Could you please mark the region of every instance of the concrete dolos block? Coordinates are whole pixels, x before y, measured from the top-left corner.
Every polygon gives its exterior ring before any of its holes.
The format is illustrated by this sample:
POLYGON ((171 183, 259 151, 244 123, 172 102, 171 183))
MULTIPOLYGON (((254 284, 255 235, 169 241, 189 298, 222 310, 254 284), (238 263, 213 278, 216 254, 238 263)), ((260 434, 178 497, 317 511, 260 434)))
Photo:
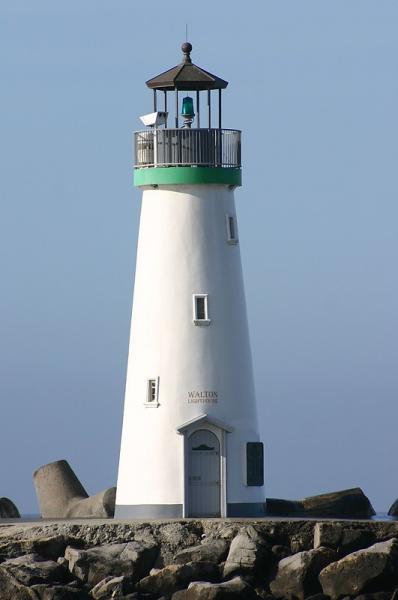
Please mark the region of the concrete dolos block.
POLYGON ((20 518, 20 514, 17 508, 13 502, 8 498, 4 497, 3 497, 1 498, 0 499, 0 518, 20 518))
POLYGON ((59 460, 40 467, 33 474, 34 482, 41 514, 43 518, 81 518, 90 517, 105 518, 114 516, 116 490, 115 486, 93 496, 89 496, 69 464, 66 460, 59 460))

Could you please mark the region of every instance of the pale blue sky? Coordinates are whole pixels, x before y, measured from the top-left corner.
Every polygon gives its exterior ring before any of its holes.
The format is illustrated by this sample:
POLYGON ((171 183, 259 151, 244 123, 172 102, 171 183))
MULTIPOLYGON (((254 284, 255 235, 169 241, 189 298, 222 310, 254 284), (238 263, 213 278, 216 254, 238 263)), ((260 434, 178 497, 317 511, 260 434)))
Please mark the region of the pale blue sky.
POLYGON ((33 469, 52 460, 67 458, 91 494, 116 483, 140 196, 132 185, 131 133, 140 126, 138 116, 151 110, 151 97, 143 81, 178 63, 187 21, 195 62, 231 82, 224 96, 224 126, 243 129, 244 186, 236 194, 257 391, 266 450, 266 496, 293 497, 360 485, 378 510, 386 510, 398 494, 397 450, 398 392, 398 277, 398 180, 398 3, 394 0, 265 0, 242 2, 137 2, 125 0, 3 0, 0 6, 0 204, 1 208, 0 379, 1 392, 0 495, 10 496, 24 512, 37 512, 32 480, 33 469))

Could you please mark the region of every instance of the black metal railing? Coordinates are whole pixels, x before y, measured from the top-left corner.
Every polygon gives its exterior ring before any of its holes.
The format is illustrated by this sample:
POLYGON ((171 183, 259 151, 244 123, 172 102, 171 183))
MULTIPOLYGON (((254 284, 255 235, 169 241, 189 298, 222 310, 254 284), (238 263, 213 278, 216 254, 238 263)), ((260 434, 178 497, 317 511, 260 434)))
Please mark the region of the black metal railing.
POLYGON ((213 129, 184 128, 180 129, 150 129, 134 133, 135 153, 135 168, 146 167, 186 166, 241 167, 241 132, 237 130, 223 129, 213 129))

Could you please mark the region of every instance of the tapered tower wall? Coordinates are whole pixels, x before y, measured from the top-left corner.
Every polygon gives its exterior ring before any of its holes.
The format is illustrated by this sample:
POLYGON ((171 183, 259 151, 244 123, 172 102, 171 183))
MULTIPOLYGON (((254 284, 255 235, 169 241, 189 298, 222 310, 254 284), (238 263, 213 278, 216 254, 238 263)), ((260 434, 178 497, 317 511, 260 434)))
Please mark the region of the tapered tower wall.
POLYGON ((230 430, 225 436, 226 467, 224 476, 227 507, 233 505, 256 505, 263 501, 262 487, 246 487, 245 474, 245 444, 259 439, 242 271, 239 244, 228 240, 227 217, 233 217, 237 226, 233 189, 226 185, 198 185, 150 186, 143 188, 131 328, 131 334, 115 516, 182 516, 184 512, 184 489, 185 485, 183 436, 177 433, 178 426, 204 414, 217 422, 226 423, 230 430), (194 324, 193 297, 196 293, 207 295, 209 324, 194 324), (158 380, 156 407, 147 403, 148 380, 158 380))

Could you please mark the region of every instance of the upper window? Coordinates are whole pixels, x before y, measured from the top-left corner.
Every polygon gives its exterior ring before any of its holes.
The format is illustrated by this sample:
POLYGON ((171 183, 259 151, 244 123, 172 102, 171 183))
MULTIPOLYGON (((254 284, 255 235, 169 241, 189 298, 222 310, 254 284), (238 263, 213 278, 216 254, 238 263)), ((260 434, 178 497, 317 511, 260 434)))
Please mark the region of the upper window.
POLYGON ((209 314, 208 309, 208 294, 195 294, 193 297, 193 320, 195 324, 200 325, 206 325, 210 324, 209 314))
POLYGON ((146 406, 149 406, 156 407, 159 405, 158 398, 159 382, 159 378, 154 378, 156 379, 149 379, 147 382, 147 388, 146 403, 145 401, 146 406))
POLYGON ((238 237, 237 233, 236 220, 234 216, 226 214, 226 218, 227 238, 227 242, 230 244, 237 244, 238 242, 238 237))

